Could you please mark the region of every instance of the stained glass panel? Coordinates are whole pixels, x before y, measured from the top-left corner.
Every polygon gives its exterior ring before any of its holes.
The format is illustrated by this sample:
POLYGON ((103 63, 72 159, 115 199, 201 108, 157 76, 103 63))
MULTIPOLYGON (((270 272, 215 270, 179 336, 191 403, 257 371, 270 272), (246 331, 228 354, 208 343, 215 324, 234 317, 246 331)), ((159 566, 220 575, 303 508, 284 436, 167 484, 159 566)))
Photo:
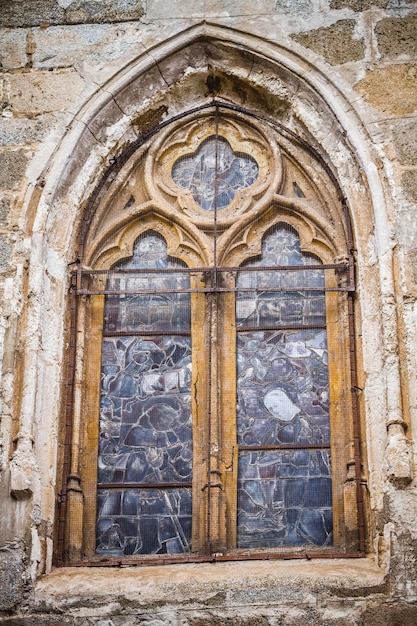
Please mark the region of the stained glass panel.
POLYGON ((249 155, 238 152, 234 152, 229 143, 223 138, 210 137, 204 141, 195 153, 188 157, 179 159, 174 165, 172 171, 172 179, 178 186, 191 191, 194 199, 201 208, 206 211, 212 211, 226 207, 231 203, 237 190, 247 188, 255 182, 259 174, 259 168, 255 160, 249 155))
POLYGON ((191 492, 189 488, 192 476, 191 361, 189 293, 149 294, 135 293, 135 290, 184 289, 189 287, 189 276, 181 271, 163 275, 163 269, 184 267, 180 262, 167 256, 165 241, 157 233, 148 233, 137 240, 132 258, 118 264, 108 281, 107 289, 134 293, 107 295, 105 306, 105 333, 118 332, 118 336, 104 336, 102 346, 99 453, 98 460, 98 474, 97 553, 110 555, 179 553, 190 550, 191 530, 191 492), (137 269, 138 273, 119 275, 122 269, 137 269), (146 269, 161 269, 160 273, 146 273, 146 269), (182 335, 174 334, 181 329, 182 335))
POLYGON ((296 451, 244 451, 239 454, 238 507, 238 545, 242 548, 277 548, 283 546, 298 546, 302 545, 325 546, 332 544, 332 501, 330 455, 327 450, 298 450, 296 451))
POLYGON ((97 546, 96 553, 108 556, 150 554, 178 554, 189 551, 191 546, 191 489, 166 489, 162 490, 142 489, 125 489, 121 490, 99 490, 98 498, 97 546))
POLYGON ((238 503, 238 547, 269 547, 309 545, 326 546, 332 544, 332 517, 330 451, 330 440, 329 385, 325 315, 324 273, 315 257, 302 253, 297 233, 288 227, 281 226, 269 233, 264 239, 261 257, 250 263, 251 267, 300 266, 300 270, 266 270, 239 272, 237 287, 251 290, 238 292, 236 306, 237 326, 243 328, 237 335, 237 436, 239 446, 244 447, 239 454, 238 503), (317 264, 317 269, 303 270, 302 266, 317 264), (262 291, 272 287, 281 288, 278 292, 262 291))

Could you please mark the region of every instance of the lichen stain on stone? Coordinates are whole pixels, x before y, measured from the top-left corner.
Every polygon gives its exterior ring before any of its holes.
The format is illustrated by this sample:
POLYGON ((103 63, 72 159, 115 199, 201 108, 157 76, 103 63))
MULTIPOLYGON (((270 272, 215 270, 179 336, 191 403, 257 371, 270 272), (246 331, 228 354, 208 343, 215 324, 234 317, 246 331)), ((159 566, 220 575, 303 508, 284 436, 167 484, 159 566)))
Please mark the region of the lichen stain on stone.
POLYGON ((378 49, 383 57, 397 58, 401 55, 408 55, 417 56, 417 15, 410 15, 403 18, 388 18, 380 20, 375 26, 375 34, 377 38, 378 45, 378 49))
POLYGON ((366 101, 375 108, 387 114, 398 115, 408 115, 414 112, 417 108, 417 66, 410 64, 401 64, 381 68, 374 71, 368 71, 363 79, 358 82, 354 87, 355 91, 363 96, 366 101))
MULTIPOLYGON (((224 73, 219 76, 218 86, 219 90, 218 95, 228 97, 233 94, 232 101, 239 105, 256 110, 268 110, 270 115, 281 121, 285 119, 290 109, 290 102, 282 97, 271 96, 268 87, 255 80, 244 80, 234 75, 229 75, 224 73)), ((280 80, 277 76, 275 79, 278 85, 280 80)), ((266 78, 257 76, 257 78, 266 78)))
POLYGON ((350 62, 358 61, 364 57, 364 45, 363 40, 358 40, 353 38, 355 25, 355 20, 341 20, 328 27, 321 28, 292 36, 295 41, 321 55, 330 65, 338 65, 350 62))

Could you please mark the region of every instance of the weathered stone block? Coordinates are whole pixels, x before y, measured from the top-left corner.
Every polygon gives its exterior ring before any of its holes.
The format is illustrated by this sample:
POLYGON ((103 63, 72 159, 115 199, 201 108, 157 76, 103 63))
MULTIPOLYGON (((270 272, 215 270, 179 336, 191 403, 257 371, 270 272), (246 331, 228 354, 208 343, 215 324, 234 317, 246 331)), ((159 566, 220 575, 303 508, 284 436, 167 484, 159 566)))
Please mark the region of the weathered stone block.
POLYGON ((68 5, 65 16, 65 20, 67 24, 80 23, 94 23, 118 21, 140 19, 144 13, 143 3, 139 0, 103 0, 99 3, 94 0, 75 0, 68 5))
POLYGON ((12 190, 17 188, 21 182, 23 178, 28 160, 28 156, 24 150, 13 150, 2 151, 0 154, 0 189, 7 189, 12 190))
POLYGON ((386 8, 390 0, 331 0, 330 5, 330 9, 350 9, 354 11, 359 12, 367 10, 373 7, 386 8))
POLYGON ((85 86, 84 80, 72 69, 66 69, 53 72, 34 71, 30 72, 11 74, 10 79, 10 102, 14 111, 21 113, 43 113, 55 111, 70 110, 75 113, 77 98, 85 86))
POLYGON ((9 213, 10 211, 10 198, 6 196, 0 198, 0 226, 4 226, 7 225, 9 213))
POLYGON ((245 15, 253 15, 254 13, 263 14, 267 14, 272 13, 276 4, 274 0, 257 0, 255 9, 253 0, 206 0, 204 4, 206 17, 227 17, 245 15))
POLYGON ((398 158, 401 164, 406 165, 417 165, 417 118, 412 119, 399 120, 393 128, 393 134, 394 142, 398 158))
POLYGON ((8 269, 10 263, 11 253, 11 246, 6 237, 0 236, 0 271, 4 271, 4 270, 8 269))
POLYGON ((60 6, 56 0, 41 0, 37 3, 30 0, 25 0, 18 2, 14 0, 3 0, 0 10, 0 23, 6 27, 19 27, 36 26, 42 23, 56 24, 61 23, 65 20, 65 10, 60 6))
POLYGON ((37 117, 36 119, 23 119, 9 118, 0 125, 0 145, 7 146, 20 145, 24 145, 28 143, 39 142, 43 140, 55 124, 57 120, 51 115, 37 117))
POLYGON ((337 65, 362 59, 364 56, 364 45, 363 40, 354 39, 355 20, 340 20, 331 26, 310 31, 292 36, 297 42, 323 56, 326 61, 332 65, 337 65))
MULTIPOLYGON (((196 18, 204 17, 205 4, 204 0, 171 0, 169 7, 169 18, 175 18, 182 17, 185 15, 196 18)), ((165 0, 148 0, 147 6, 146 17, 147 21, 157 19, 164 19, 168 17, 167 12, 167 6, 165 0)))
POLYGON ((417 170, 411 170, 409 171, 405 171, 402 176, 402 182, 403 188, 408 198, 413 202, 417 203, 417 170))
POLYGON ((143 0, 40 0, 36 2, 32 0, 4 0, 0 10, 0 20, 3 25, 9 27, 31 27, 46 24, 52 25, 82 23, 95 23, 138 19, 144 15, 143 0))
POLYGON ((377 39, 379 52, 385 57, 395 58, 401 55, 409 55, 413 57, 417 56, 417 15, 410 15, 403 18, 388 18, 380 20, 375 27, 375 32, 377 39))
POLYGON ((363 626, 414 626, 417 622, 417 604, 411 605, 407 605, 400 602, 398 604, 394 603, 384 603, 378 606, 367 609, 364 614, 363 626))
MULTIPOLYGON (((27 39, 27 32, 23 29, 5 31, 4 28, 1 35, 2 41, 0 48, 0 67, 7 70, 21 67, 25 65, 27 61, 26 51, 27 39)), ((0 24, 1 22, 1 15, 2 9, 0 5, 0 24)))
POLYGON ((417 66, 413 64, 400 64, 379 68, 373 71, 368 71, 363 79, 358 82, 354 87, 355 91, 363 95, 366 101, 375 108, 387 114, 398 115, 408 115, 414 112, 417 108, 417 66))
POLYGON ((25 576, 25 555, 22 543, 20 543, 6 545, 0 548, 0 611, 7 611, 12 610, 15 606, 21 602, 22 594, 24 590, 25 576))

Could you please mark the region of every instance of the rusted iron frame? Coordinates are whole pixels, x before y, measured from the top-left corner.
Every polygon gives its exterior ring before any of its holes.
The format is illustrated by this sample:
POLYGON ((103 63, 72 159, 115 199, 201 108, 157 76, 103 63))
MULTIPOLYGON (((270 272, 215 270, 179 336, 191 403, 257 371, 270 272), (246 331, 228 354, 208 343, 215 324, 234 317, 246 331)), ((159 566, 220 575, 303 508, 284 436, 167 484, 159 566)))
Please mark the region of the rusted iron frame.
POLYGON ((296 287, 292 288, 282 287, 260 288, 224 288, 218 287, 210 288, 169 289, 119 290, 96 290, 80 289, 77 295, 135 295, 153 295, 164 294, 187 293, 237 293, 235 292, 244 293, 252 292, 269 293, 280 293, 315 292, 345 292, 350 290, 346 287, 296 287))
POLYGON ((70 334, 67 377, 65 397, 65 413, 63 455, 63 464, 61 490, 58 496, 59 513, 58 518, 58 529, 56 561, 58 566, 62 566, 64 562, 64 551, 67 505, 67 490, 68 478, 70 474, 71 454, 72 422, 74 387, 75 366, 76 356, 76 335, 77 313, 77 294, 76 290, 77 280, 77 274, 72 272, 70 288, 70 334))
POLYGON ((170 488, 174 489, 185 488, 192 488, 192 482, 186 482, 182 483, 178 482, 174 483, 165 482, 155 483, 134 483, 128 482, 126 483, 97 483, 97 489, 109 490, 116 489, 166 489, 170 488))
POLYGON ((353 303, 354 292, 352 291, 347 294, 348 306, 349 344, 350 356, 350 376, 352 407, 353 445, 357 509, 358 521, 358 535, 359 551, 365 551, 365 516, 363 494, 362 488, 363 486, 361 467, 360 431, 359 414, 359 410, 357 394, 358 390, 357 380, 356 357, 355 329, 354 320, 354 301, 353 303))
POLYGON ((285 449, 294 450, 322 449, 330 449, 331 447, 330 443, 322 443, 302 444, 282 444, 260 445, 238 445, 238 451, 251 451, 274 450, 287 450, 285 449))
POLYGON ((147 556, 134 558, 125 557, 122 559, 116 557, 113 559, 105 559, 97 556, 97 560, 93 560, 69 563, 64 564, 67 567, 120 567, 165 565, 172 564, 229 562, 238 561, 300 560, 331 559, 349 558, 353 559, 365 557, 364 553, 360 551, 354 552, 344 552, 304 550, 299 552, 293 551, 268 552, 245 554, 229 554, 227 555, 215 553, 210 555, 195 555, 189 556, 185 555, 159 556, 151 557, 147 556))
POLYGON ((175 268, 117 268, 103 269, 99 270, 83 269, 81 265, 73 272, 83 275, 94 275, 135 274, 142 278, 142 275, 153 274, 197 274, 203 272, 210 273, 215 269, 218 273, 227 272, 247 272, 270 271, 288 271, 321 270, 331 269, 342 270, 348 270, 350 266, 348 262, 344 263, 324 264, 271 266, 239 266, 213 267, 183 268, 179 269, 175 268))

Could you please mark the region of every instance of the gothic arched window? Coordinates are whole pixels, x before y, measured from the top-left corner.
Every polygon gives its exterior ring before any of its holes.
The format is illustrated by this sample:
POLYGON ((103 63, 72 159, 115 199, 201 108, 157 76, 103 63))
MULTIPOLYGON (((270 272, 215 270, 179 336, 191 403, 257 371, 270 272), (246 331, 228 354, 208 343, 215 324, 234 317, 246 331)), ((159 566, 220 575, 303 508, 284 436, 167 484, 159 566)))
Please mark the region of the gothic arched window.
POLYGON ((72 424, 64 465, 65 502, 61 510, 61 560, 71 562, 128 560, 155 562, 189 559, 273 558, 300 554, 361 554, 364 548, 357 409, 352 389, 355 363, 352 293, 354 289, 348 216, 328 167, 294 135, 220 106, 214 115, 209 109, 159 131, 123 163, 116 176, 118 193, 112 177, 91 209, 83 232, 79 267, 74 274, 73 356, 68 394, 72 424))

